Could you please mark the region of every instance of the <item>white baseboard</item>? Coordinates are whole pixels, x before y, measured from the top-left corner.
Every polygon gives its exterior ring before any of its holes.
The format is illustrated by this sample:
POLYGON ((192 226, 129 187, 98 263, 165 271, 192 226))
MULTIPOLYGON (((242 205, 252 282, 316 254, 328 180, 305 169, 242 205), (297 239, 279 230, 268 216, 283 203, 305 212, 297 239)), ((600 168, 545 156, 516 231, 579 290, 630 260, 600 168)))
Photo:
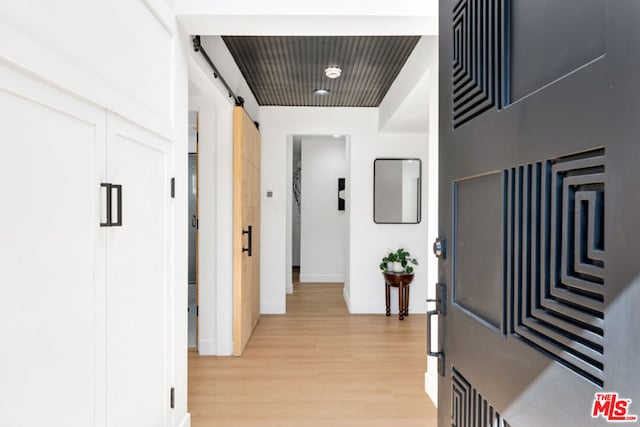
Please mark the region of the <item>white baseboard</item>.
POLYGON ((286 293, 289 294, 293 294, 294 288, 293 290, 293 285, 294 284, 290 283, 286 285, 286 293))
POLYGON ((313 283, 345 283, 345 275, 318 275, 308 274, 302 275, 301 273, 299 280, 302 283, 308 282, 313 283))
POLYGON ((267 303, 261 303, 260 308, 260 313, 263 314, 285 314, 286 312, 286 303, 285 305, 281 304, 267 303))
POLYGON ((349 313, 352 313, 351 308, 350 297, 347 291, 346 287, 343 287, 343 297, 347 307, 349 313))
POLYGON ((198 343, 198 355, 209 356, 217 355, 216 341, 212 339, 210 340, 200 339, 198 343))
POLYGON ((437 373, 429 374, 429 372, 425 372, 425 391, 433 403, 436 408, 438 407, 438 377, 437 373))
POLYGON ((413 304, 410 303, 409 308, 410 313, 421 314, 426 314, 427 310, 427 305, 426 300, 425 302, 421 302, 413 304))
POLYGON ((190 427, 191 425, 191 417, 190 413, 187 413, 184 418, 182 422, 179 425, 179 427, 190 427))
POLYGON ((384 314, 386 309, 384 303, 361 303, 350 300, 349 307, 350 313, 357 314, 384 314))

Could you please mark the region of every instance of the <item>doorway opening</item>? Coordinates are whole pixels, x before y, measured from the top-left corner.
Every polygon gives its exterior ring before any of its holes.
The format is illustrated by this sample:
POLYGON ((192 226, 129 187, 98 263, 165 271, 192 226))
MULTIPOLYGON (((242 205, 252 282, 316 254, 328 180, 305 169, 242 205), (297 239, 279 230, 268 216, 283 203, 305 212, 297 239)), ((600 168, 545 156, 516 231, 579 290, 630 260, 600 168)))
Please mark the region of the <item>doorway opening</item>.
POLYGON ((288 197, 291 201, 290 222, 290 269, 291 279, 287 288, 288 295, 294 293, 296 288, 306 284, 339 286, 342 290, 347 285, 349 249, 349 215, 347 191, 348 184, 347 137, 343 135, 293 135, 290 141, 290 159, 289 166, 291 186, 288 197))
POLYGON ((189 111, 189 145, 188 184, 189 188, 188 217, 189 230, 188 237, 188 348, 197 350, 198 320, 198 227, 198 136, 198 113, 194 111, 189 111))
MULTIPOLYGON (((300 252, 301 248, 300 241, 301 211, 301 195, 302 191, 301 187, 302 183, 301 143, 301 139, 296 138, 293 142, 292 183, 292 196, 293 196, 292 211, 292 284, 299 283, 300 267, 300 252)), ((293 289, 289 293, 293 293, 293 289)))

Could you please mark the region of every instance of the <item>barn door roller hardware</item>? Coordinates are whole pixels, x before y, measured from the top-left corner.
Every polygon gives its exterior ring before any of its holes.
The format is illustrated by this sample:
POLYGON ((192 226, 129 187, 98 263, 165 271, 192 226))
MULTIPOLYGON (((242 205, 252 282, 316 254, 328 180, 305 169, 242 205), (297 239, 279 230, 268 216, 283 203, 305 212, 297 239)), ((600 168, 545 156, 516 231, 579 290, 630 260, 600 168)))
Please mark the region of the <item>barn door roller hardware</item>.
MULTIPOLYGON (((228 93, 229 97, 233 98, 236 106, 244 107, 245 100, 240 96, 236 96, 236 95, 222 76, 213 62, 202 46, 201 43, 201 39, 199 35, 194 35, 192 39, 194 50, 195 52, 199 52, 212 69, 214 78, 219 79, 228 93)), ((259 123, 252 120, 257 128, 259 128, 259 123)))

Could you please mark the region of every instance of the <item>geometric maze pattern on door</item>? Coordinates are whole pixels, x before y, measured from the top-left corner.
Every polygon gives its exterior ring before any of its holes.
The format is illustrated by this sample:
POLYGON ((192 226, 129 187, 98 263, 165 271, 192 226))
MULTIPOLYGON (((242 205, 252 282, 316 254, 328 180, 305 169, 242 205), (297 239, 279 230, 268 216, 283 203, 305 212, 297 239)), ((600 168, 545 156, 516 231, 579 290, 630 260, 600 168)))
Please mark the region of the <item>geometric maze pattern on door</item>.
POLYGON ((511 427, 484 397, 453 367, 451 381, 452 387, 451 406, 452 410, 451 415, 452 427, 483 427, 487 426, 496 427, 511 427))
POLYGON ((505 227, 506 244, 505 255, 508 289, 510 294, 509 313, 510 333, 555 360, 602 387, 603 381, 604 296, 605 274, 604 219, 605 161, 604 148, 578 154, 512 168, 505 171, 506 188, 505 227))
POLYGON ((454 129, 492 108, 500 108, 507 103, 507 68, 505 67, 507 42, 507 23, 505 9, 506 0, 459 0, 453 10, 453 98, 453 125, 454 129))

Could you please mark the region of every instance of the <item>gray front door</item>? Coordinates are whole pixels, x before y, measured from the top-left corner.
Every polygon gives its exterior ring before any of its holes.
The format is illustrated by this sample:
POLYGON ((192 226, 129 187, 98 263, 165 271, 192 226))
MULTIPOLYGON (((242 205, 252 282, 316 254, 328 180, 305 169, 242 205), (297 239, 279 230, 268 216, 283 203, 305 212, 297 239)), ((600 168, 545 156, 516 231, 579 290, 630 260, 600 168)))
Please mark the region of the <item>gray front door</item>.
POLYGON ((440 235, 447 243, 439 263, 439 280, 443 288, 439 320, 440 343, 439 426, 508 426, 515 427, 607 425, 609 421, 632 422, 640 412, 640 84, 640 2, 634 0, 440 0, 440 235))

